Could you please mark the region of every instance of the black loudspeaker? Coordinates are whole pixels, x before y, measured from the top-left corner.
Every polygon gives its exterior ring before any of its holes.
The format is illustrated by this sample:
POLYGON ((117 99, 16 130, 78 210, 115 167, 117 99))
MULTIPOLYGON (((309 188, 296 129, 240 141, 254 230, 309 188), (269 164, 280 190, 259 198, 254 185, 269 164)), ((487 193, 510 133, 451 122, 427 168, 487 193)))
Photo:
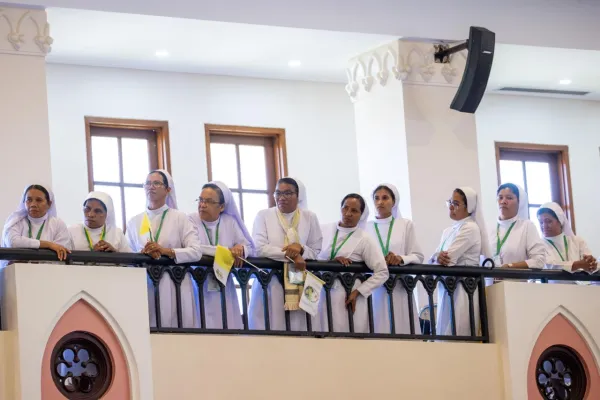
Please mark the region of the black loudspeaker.
POLYGON ((455 96, 451 104, 450 108, 461 112, 470 113, 474 113, 478 107, 486 89, 487 84, 491 70, 493 61, 495 46, 495 33, 484 28, 476 27, 471 27, 467 43, 468 55, 465 68, 462 79, 455 96))

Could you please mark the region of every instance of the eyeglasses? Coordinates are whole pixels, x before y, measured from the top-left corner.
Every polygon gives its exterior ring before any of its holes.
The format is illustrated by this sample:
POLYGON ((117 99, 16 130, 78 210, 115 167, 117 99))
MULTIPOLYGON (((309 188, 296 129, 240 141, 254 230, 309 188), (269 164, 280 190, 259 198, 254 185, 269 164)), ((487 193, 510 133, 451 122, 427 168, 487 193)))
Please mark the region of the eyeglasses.
POLYGON ((147 181, 144 183, 144 187, 147 188, 153 187, 158 188, 156 187, 167 186, 163 183, 165 182, 157 181, 147 181))
POLYGON ((285 191, 283 192, 279 191, 275 191, 274 193, 274 197, 277 198, 282 198, 289 199, 294 195, 297 193, 293 191, 285 191))
POLYGON ((203 203, 209 205, 220 205, 221 203, 212 199, 205 199, 201 197, 200 197, 195 200, 195 201, 202 204, 203 203))
POLYGON ((457 201, 451 200, 447 200, 446 203, 447 207, 451 207, 457 208, 464 204, 462 203, 457 201))

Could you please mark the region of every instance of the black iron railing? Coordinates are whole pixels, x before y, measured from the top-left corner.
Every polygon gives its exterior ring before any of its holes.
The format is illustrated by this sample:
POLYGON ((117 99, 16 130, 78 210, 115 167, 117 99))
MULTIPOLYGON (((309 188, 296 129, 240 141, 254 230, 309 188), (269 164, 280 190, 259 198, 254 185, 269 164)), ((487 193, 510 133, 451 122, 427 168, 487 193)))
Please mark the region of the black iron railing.
MULTIPOLYGON (((312 330, 310 317, 307 313, 306 331, 291 331, 289 310, 285 312, 285 330, 270 330, 267 289, 273 278, 283 284, 283 264, 269 259, 257 258, 249 259, 253 264, 265 271, 262 273, 251 267, 234 268, 231 272, 241 289, 241 313, 243 329, 229 329, 227 318, 228 303, 223 285, 219 281, 221 302, 222 329, 206 328, 206 312, 202 289, 207 279, 214 278, 212 257, 205 257, 194 263, 173 266, 173 261, 165 257, 155 260, 145 255, 129 253, 106 253, 75 251, 69 254, 65 264, 96 264, 111 267, 135 267, 146 268, 153 288, 153 299, 156 311, 156 327, 151 328, 152 333, 195 333, 273 335, 325 337, 381 338, 489 342, 487 307, 485 295, 486 278, 497 279, 533 280, 543 283, 550 281, 600 281, 600 273, 589 274, 547 269, 503 269, 484 267, 446 267, 435 265, 414 265, 389 268, 390 277, 384 286, 388 296, 390 333, 375 333, 372 296, 367 299, 369 333, 355 333, 353 327, 353 313, 348 309, 349 332, 337 332, 333 330, 330 293, 337 279, 349 295, 356 280, 363 281, 369 277, 371 272, 366 266, 356 263, 347 268, 336 262, 323 262, 307 261, 307 268, 324 281, 325 305, 329 324, 326 332, 312 330), (436 332, 436 312, 429 312, 429 319, 417 327, 414 322, 414 292, 420 283, 428 298, 428 310, 435 310, 434 293, 439 284, 444 286, 451 300, 451 335, 441 335, 436 332), (200 315, 200 328, 183 327, 181 283, 189 275, 199 289, 196 305, 200 315), (161 313, 159 283, 166 274, 175 285, 177 327, 163 327, 161 313), (248 312, 249 303, 248 290, 252 277, 263 290, 265 330, 249 329, 248 312), (455 305, 454 295, 459 287, 463 288, 468 298, 470 335, 456 335, 455 305), (395 307, 407 307, 409 318, 410 333, 397 333, 397 321, 393 319, 395 307), (407 292, 407 304, 394 304, 393 292, 398 285, 407 292), (418 332, 424 323, 423 333, 418 332)), ((58 262, 55 253, 48 250, 0 249, 0 259, 18 262, 58 262)))

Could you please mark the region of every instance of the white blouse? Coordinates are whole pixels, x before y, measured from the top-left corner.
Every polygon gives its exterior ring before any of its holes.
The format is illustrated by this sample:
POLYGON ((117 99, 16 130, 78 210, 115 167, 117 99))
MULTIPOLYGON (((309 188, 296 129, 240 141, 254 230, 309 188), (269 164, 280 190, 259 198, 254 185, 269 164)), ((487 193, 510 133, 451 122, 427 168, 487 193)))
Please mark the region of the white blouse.
POLYGON ((456 221, 451 227, 444 229, 440 244, 436 252, 432 257, 430 261, 437 264, 437 255, 442 251, 447 251, 451 260, 449 266, 459 265, 460 266, 480 266, 481 242, 481 236, 479 226, 470 216, 462 220, 456 221))
POLYGON ((211 222, 202 221, 197 212, 187 215, 190 221, 196 229, 199 237, 202 254, 211 256, 215 255, 217 244, 229 248, 239 244, 243 245, 245 258, 253 256, 253 250, 251 244, 246 238, 242 230, 238 224, 235 218, 227 214, 221 214, 219 218, 215 221, 211 222), (217 232, 218 228, 218 243, 216 242, 217 232))
POLYGON ((584 255, 593 255, 586 243, 585 240, 578 236, 566 236, 562 232, 559 236, 546 238, 543 241, 548 253, 546 260, 546 266, 556 266, 568 270, 572 270, 573 262, 582 260, 584 255), (566 255, 565 247, 565 237, 567 241, 568 253, 566 255), (549 242, 551 241, 554 245, 554 246, 549 242))
POLYGON ((46 214, 43 218, 32 218, 28 216, 24 218, 10 228, 5 234, 3 241, 8 247, 17 248, 39 249, 41 240, 52 242, 63 246, 68 249, 71 249, 71 240, 69 232, 65 223, 60 219, 56 217, 50 217, 46 214), (39 240, 36 239, 38 233, 43 226, 44 226, 39 240), (29 236, 29 227, 28 220, 31 224, 31 239, 29 236))
MULTIPOLYGON (((398 256, 402 256, 403 265, 412 264, 419 264, 423 263, 424 255, 416 239, 416 235, 414 227, 414 223, 410 220, 402 218, 395 218, 390 238, 388 250, 398 256)), ((393 217, 390 217, 373 221, 369 221, 367 227, 367 231, 379 246, 381 249, 381 244, 375 228, 376 223, 383 246, 387 246, 387 240, 391 222, 393 217)))
MULTIPOLYGON (((89 243, 84 232, 84 227, 87 231, 93 244, 94 245, 100 241, 104 227, 93 229, 86 227, 84 224, 80 223, 70 226, 68 229, 71 236, 73 250, 82 251, 90 251, 89 243)), ((132 252, 123 232, 119 227, 113 227, 106 232, 104 240, 109 243, 115 248, 117 252, 132 252)))
POLYGON ((499 234, 495 228, 490 236, 490 241, 492 252, 496 255, 498 238, 502 241, 511 225, 515 223, 510 233, 505 242, 502 246, 499 254, 502 264, 506 264, 526 261, 528 268, 543 268, 546 261, 547 254, 546 247, 540 237, 537 229, 533 222, 529 220, 525 220, 515 217, 508 220, 498 220, 499 234))
MULTIPOLYGON (((174 209, 170 209, 166 204, 159 209, 146 211, 149 217, 152 229, 152 234, 156 235, 159 227, 163 212, 168 209, 167 213, 165 216, 161 232, 157 242, 160 246, 173 249, 175 253, 175 263, 185 263, 194 262, 200 260, 202 256, 199 237, 197 231, 184 212, 174 209)), ((145 213, 141 213, 132 218, 127 224, 127 239, 131 248, 135 252, 140 252, 144 247, 148 240, 148 235, 139 235, 140 227, 145 213)))
MULTIPOLYGON (((256 256, 270 258, 277 261, 287 261, 282 250, 285 245, 286 234, 283 229, 279 221, 277 214, 277 208, 273 207, 268 209, 262 210, 256 216, 253 227, 253 237, 256 248, 256 256)), ((300 243, 304 249, 302 257, 309 260, 316 260, 322 245, 322 234, 316 214, 306 209, 300 209, 300 219, 297 230, 300 238, 300 243)), ((289 218, 294 214, 284 215, 284 217, 289 218)))
POLYGON ((372 276, 355 288, 365 297, 370 296, 374 290, 383 285, 389 277, 389 273, 388 268, 379 245, 371 238, 367 232, 358 227, 350 228, 339 227, 337 223, 328 224, 323 227, 323 248, 318 257, 319 260, 330 260, 335 233, 339 230, 335 247, 340 249, 333 257, 345 257, 355 262, 364 262, 368 268, 373 271, 372 276), (348 238, 351 233, 353 235, 348 238))

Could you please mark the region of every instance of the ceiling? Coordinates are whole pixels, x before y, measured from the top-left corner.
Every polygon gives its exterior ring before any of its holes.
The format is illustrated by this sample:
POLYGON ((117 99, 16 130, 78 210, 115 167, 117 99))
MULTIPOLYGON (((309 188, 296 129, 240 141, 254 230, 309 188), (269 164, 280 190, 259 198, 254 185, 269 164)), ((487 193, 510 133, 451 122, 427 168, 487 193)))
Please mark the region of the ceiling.
MULTIPOLYGON (((398 36, 341 32, 232 23, 67 9, 49 9, 47 13, 55 41, 47 62, 58 63, 196 73, 310 81, 345 82, 347 62, 354 56, 394 40, 398 36), (302 62, 299 67, 291 68, 288 64, 292 59, 302 62), (168 51, 168 57, 157 57, 156 51, 168 51)), ((495 90, 503 86, 548 89, 580 90, 593 92, 584 99, 600 100, 600 51, 549 48, 518 45, 498 44, 488 90, 495 90), (562 85, 558 82, 564 79, 572 80, 570 85, 562 85)))
POLYGON ((485 27, 496 32, 498 43, 600 50, 600 23, 600 1, 596 0, 429 0, 425 2, 416 0, 304 0, 300 1, 282 0, 113 0, 9 0, 8 3, 29 5, 127 13, 262 25, 390 35, 398 37, 414 37, 444 39, 466 39, 468 26, 475 25, 485 27))
POLYGON ((172 18, 64 9, 48 9, 48 17, 54 42, 52 51, 47 58, 48 62, 183 72, 282 79, 336 82, 343 82, 346 77, 345 69, 349 59, 363 52, 394 40, 394 36, 325 31, 172 18), (301 67, 289 68, 288 62, 294 60, 301 61, 301 67), (168 51, 168 57, 156 57, 156 51, 168 51))

